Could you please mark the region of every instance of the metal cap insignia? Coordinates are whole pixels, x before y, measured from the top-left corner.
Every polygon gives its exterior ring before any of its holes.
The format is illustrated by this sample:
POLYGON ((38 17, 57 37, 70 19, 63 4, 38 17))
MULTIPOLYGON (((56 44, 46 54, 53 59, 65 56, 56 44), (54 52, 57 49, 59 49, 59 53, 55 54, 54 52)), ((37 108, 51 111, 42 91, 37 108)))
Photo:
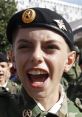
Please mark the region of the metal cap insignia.
POLYGON ((32 20, 33 22, 36 16, 36 14, 34 10, 32 9, 27 9, 27 10, 23 12, 22 16, 22 20, 25 24, 26 22, 27 24, 32 22, 32 20))
POLYGON ((60 29, 67 31, 66 27, 63 21, 64 20, 53 20, 56 22, 60 29))

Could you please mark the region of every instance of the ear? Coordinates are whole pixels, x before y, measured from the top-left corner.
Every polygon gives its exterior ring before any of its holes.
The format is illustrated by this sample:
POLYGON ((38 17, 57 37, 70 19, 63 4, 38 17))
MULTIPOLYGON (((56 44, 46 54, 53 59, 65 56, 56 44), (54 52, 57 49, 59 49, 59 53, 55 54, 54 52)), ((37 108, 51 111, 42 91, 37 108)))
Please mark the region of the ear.
MULTIPOLYGON (((12 47, 11 50, 10 55, 11 53, 10 57, 11 55, 11 59, 12 67, 13 65, 15 69, 16 68, 15 63, 14 51, 12 47)), ((10 64, 10 66, 11 66, 11 65, 10 64)))
POLYGON ((74 51, 72 51, 68 53, 68 57, 66 62, 64 72, 68 72, 73 65, 75 61, 76 57, 76 52, 74 51))
POLYGON ((10 69, 11 67, 12 69, 12 62, 10 62, 8 64, 10 69))

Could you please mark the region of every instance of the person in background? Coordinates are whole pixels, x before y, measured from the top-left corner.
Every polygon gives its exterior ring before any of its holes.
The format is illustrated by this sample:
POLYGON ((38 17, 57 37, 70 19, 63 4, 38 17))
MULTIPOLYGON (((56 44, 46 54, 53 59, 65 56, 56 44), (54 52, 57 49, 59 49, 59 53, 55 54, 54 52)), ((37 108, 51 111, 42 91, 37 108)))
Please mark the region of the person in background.
POLYGON ((75 46, 76 54, 76 58, 74 63, 71 69, 66 73, 65 72, 63 76, 65 77, 63 77, 61 82, 63 85, 67 94, 67 97, 74 102, 74 104, 78 107, 81 112, 82 112, 82 73, 80 64, 81 60, 81 50, 77 47, 79 46, 75 46))
POLYGON ((72 66, 75 60, 76 53, 73 38, 73 34, 70 26, 66 20, 60 15, 54 11, 44 8, 38 8, 34 7, 36 8, 29 8, 16 13, 17 14, 13 15, 9 22, 7 26, 7 33, 6 31, 8 41, 12 44, 13 50, 13 55, 18 77, 20 80, 22 84, 22 88, 20 94, 13 95, 8 95, 7 91, 4 96, 4 92, 5 91, 1 92, 0 101, 0 116, 5 117, 81 117, 82 115, 82 114, 76 106, 69 99, 68 103, 67 98, 63 87, 60 82, 61 82, 62 76, 64 71, 68 72, 72 66))
POLYGON ((76 79, 76 86, 74 88, 75 93, 74 98, 74 102, 81 111, 82 111, 82 49, 80 49, 79 63, 80 69, 81 69, 81 73, 78 79, 76 79))
POLYGON ((76 54, 76 58, 74 63, 70 70, 68 72, 64 72, 63 77, 61 82, 63 85, 66 91, 69 98, 70 98, 74 97, 73 93, 73 89, 74 90, 76 89, 74 88, 77 84, 77 79, 79 79, 81 73, 81 69, 79 65, 80 49, 79 50, 78 46, 75 46, 76 54))
POLYGON ((15 94, 17 91, 17 84, 11 81, 10 78, 11 74, 10 70, 12 66, 12 64, 8 59, 7 54, 3 52, 0 52, 0 87, 1 91, 3 89, 5 89, 9 92, 13 94, 15 94))

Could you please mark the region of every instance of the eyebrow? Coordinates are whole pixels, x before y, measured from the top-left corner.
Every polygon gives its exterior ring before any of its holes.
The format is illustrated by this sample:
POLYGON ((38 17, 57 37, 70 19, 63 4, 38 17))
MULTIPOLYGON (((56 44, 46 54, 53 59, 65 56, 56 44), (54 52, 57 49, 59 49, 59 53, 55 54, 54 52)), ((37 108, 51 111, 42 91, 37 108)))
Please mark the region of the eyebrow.
POLYGON ((29 40, 21 39, 16 42, 18 43, 33 43, 29 40))
MULTIPOLYGON (((21 39, 16 42, 19 43, 28 43, 33 44, 35 42, 31 40, 27 40, 23 38, 21 38, 21 39)), ((55 40, 42 40, 42 43, 47 43, 45 44, 54 43, 52 44, 56 43, 54 44, 58 43, 63 44, 59 41, 55 40)))
POLYGON ((61 42, 56 40, 48 40, 43 43, 48 43, 46 44, 51 43, 60 43, 61 45, 61 42))

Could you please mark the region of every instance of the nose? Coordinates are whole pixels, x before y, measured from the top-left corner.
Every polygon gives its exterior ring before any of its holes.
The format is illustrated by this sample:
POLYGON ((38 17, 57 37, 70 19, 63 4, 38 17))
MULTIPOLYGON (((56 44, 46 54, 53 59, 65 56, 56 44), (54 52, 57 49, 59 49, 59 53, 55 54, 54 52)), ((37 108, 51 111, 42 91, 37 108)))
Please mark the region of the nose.
POLYGON ((0 71, 2 69, 1 65, 0 67, 0 71))
POLYGON ((32 63, 38 65, 36 64, 41 64, 43 60, 43 56, 42 51, 40 47, 38 47, 34 49, 32 55, 31 61, 32 63))
POLYGON ((3 70, 1 66, 0 65, 0 74, 3 70))

